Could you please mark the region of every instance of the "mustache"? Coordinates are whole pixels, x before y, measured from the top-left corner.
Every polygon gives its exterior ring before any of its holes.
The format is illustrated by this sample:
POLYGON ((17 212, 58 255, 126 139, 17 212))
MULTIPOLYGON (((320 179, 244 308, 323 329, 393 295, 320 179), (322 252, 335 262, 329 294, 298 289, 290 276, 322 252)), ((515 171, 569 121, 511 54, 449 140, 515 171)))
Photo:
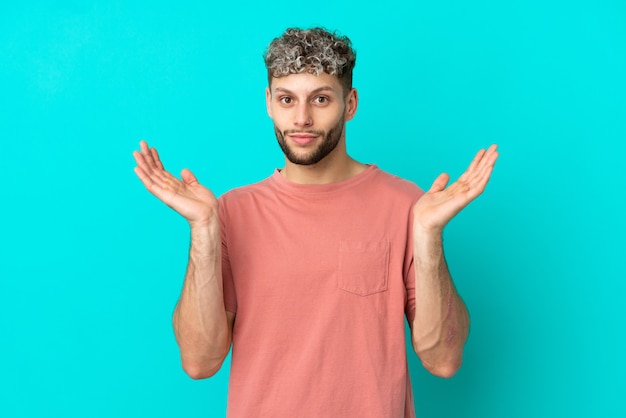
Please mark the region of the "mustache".
POLYGON ((283 131, 283 135, 302 134, 313 135, 320 136, 324 136, 325 132, 321 130, 303 130, 290 129, 283 131))

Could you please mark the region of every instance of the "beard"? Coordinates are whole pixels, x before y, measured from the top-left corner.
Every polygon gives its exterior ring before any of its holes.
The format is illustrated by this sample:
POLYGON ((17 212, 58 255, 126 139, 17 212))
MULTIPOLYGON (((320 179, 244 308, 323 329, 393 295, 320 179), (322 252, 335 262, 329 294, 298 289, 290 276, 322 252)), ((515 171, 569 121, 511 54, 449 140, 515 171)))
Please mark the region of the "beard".
POLYGON ((320 130, 297 130, 293 129, 282 131, 274 124, 275 134, 279 145, 285 156, 291 163, 301 165, 312 165, 318 163, 333 151, 338 144, 341 138, 345 124, 343 116, 338 123, 327 132, 320 130), (323 141, 314 149, 305 153, 296 153, 287 143, 285 139, 286 136, 295 133, 304 133, 311 134, 323 137, 323 141))

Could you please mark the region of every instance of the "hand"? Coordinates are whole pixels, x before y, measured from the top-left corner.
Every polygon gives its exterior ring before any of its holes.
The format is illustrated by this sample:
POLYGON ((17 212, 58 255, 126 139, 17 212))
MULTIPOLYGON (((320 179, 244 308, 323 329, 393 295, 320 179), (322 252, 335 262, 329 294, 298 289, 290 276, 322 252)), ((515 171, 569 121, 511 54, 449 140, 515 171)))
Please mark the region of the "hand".
POLYGON ((133 155, 137 164, 134 170, 146 188, 154 195, 184 217, 185 217, 192 227, 204 225, 217 218, 217 200, 211 191, 200 184, 195 176, 187 169, 183 169, 181 173, 182 181, 166 171, 155 148, 149 148, 145 141, 140 141, 140 151, 134 151, 133 155))
POLYGON ((456 181, 446 188, 449 180, 449 175, 444 173, 438 176, 427 193, 422 196, 413 207, 414 223, 414 232, 428 232, 441 233, 446 224, 458 213, 474 199, 482 193, 489 179, 496 160, 498 158, 497 145, 493 144, 486 151, 480 149, 466 171, 456 181))

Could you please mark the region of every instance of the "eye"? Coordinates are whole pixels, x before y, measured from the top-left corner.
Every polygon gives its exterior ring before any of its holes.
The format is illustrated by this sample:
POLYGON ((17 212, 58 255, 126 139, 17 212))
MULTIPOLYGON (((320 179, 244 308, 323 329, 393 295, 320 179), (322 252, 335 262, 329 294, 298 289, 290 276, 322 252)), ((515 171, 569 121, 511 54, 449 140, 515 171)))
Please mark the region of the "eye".
POLYGON ((284 96, 279 98, 279 102, 282 104, 288 105, 292 103, 293 101, 291 97, 287 96, 284 96))
POLYGON ((326 104, 329 102, 329 98, 326 96, 317 96, 316 98, 315 96, 314 102, 317 104, 326 104))

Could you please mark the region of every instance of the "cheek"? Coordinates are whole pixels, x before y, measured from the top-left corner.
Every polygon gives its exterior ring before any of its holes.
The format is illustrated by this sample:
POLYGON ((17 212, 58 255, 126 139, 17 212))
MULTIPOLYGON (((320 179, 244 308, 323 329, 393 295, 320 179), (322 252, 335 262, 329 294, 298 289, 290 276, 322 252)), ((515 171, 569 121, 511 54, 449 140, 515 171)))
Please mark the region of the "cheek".
POLYGON ((272 119, 273 125, 275 130, 279 131, 281 134, 287 130, 293 128, 284 118, 274 114, 274 116, 272 119))
POLYGON ((280 108, 275 105, 271 105, 273 106, 270 106, 270 117, 272 118, 275 123, 284 123, 288 116, 287 112, 283 109, 280 108))
POLYGON ((281 131, 284 130, 287 125, 286 125, 284 119, 274 113, 272 119, 274 126, 278 127, 281 131))
POLYGON ((335 127, 339 124, 343 123, 345 114, 343 109, 339 110, 338 110, 331 116, 327 115, 325 119, 325 126, 327 130, 335 127))
POLYGON ((337 123, 344 115, 345 107, 337 104, 329 107, 315 110, 312 115, 314 120, 317 124, 322 124, 326 125, 331 126, 337 123))

